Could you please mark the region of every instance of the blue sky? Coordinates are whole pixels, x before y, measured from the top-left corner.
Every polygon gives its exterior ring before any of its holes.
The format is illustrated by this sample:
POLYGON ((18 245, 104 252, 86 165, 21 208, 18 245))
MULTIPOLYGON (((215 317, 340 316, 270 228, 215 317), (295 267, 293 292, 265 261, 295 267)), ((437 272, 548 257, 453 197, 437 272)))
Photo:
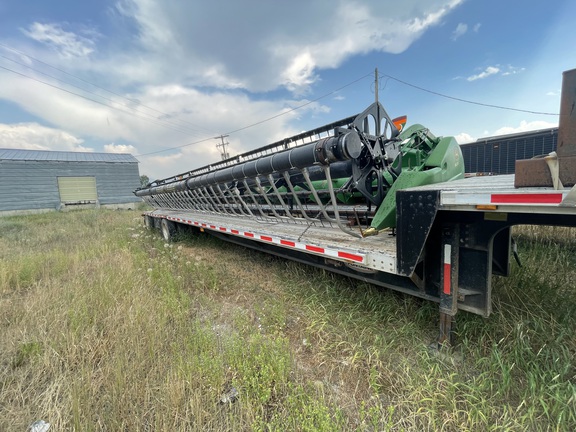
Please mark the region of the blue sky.
POLYGON ((86 2, 67 0, 0 0, 0 148, 133 153, 140 161, 140 172, 154 178, 166 177, 220 160, 214 137, 228 133, 229 152, 234 155, 362 111, 374 98, 374 69, 379 68, 379 97, 391 117, 407 114, 409 124, 422 123, 437 135, 454 135, 462 144, 482 137, 557 126, 559 108, 562 72, 576 67, 576 4, 573 0, 525 1, 499 0, 423 0, 317 1, 213 0, 209 2, 178 0, 105 0, 86 2), (510 108, 500 109, 450 99, 431 92, 479 103, 510 108))

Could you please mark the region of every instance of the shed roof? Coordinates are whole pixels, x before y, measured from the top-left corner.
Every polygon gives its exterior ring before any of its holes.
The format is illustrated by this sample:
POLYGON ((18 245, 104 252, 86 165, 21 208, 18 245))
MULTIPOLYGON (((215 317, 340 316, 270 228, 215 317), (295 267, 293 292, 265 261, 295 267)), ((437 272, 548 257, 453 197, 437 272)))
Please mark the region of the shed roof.
POLYGON ((76 162, 98 162, 121 163, 138 163, 138 161, 132 154, 118 153, 105 153, 83 152, 49 151, 17 149, 4 149, 0 148, 0 160, 40 161, 53 161, 76 162))
POLYGON ((534 136, 546 135, 558 135, 559 128, 557 127, 535 130, 526 131, 509 134, 492 136, 479 138, 475 141, 460 144, 464 146, 471 144, 484 144, 488 142, 496 141, 511 140, 517 138, 530 138, 534 136))

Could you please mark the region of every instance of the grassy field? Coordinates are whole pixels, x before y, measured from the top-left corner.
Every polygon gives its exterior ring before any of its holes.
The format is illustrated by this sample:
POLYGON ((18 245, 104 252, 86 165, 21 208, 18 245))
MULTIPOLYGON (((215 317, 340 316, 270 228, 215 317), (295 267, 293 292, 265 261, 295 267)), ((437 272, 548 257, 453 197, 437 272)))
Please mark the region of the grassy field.
POLYGON ((165 244, 157 233, 145 231, 137 211, 85 211, 0 219, 0 431, 22 431, 39 418, 51 423, 53 431, 183 431, 187 430, 406 431, 576 431, 576 231, 563 228, 525 228, 516 232, 523 268, 515 264, 510 278, 494 278, 494 313, 488 320, 462 312, 457 316, 457 348, 437 355, 427 348, 437 335, 437 305, 217 241, 207 236, 188 236, 178 243, 165 244))

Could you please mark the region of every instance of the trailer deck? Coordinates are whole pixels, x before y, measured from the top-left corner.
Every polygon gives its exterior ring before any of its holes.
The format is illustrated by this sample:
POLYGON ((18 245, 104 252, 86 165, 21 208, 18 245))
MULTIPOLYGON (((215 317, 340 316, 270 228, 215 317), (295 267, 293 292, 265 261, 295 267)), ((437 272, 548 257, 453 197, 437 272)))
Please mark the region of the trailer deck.
POLYGON ((378 236, 362 238, 356 238, 346 234, 336 227, 323 227, 284 223, 265 223, 261 221, 244 217, 227 217, 217 214, 211 214, 188 211, 166 210, 156 210, 145 214, 150 216, 196 227, 202 230, 211 231, 263 243, 273 244, 279 247, 296 250, 352 264, 369 269, 391 273, 396 273, 396 241, 394 236, 383 233, 378 236))
POLYGON ((549 187, 514 188, 514 175, 494 176, 483 176, 471 177, 441 184, 430 185, 409 189, 415 191, 441 190, 439 209, 448 211, 452 210, 463 211, 481 211, 505 213, 532 213, 536 212, 546 214, 574 214, 575 203, 572 195, 566 200, 572 189, 567 188, 559 190, 549 187), (488 206, 496 207, 494 210, 488 206))
MULTIPOLYGON (((398 275, 396 237, 390 232, 383 232, 376 236, 357 238, 347 235, 336 227, 307 225, 284 223, 265 223, 259 220, 242 217, 231 218, 216 214, 163 209, 145 213, 150 216, 196 227, 201 229, 239 237, 257 242, 268 243, 280 247, 304 252, 355 265, 357 269, 375 270, 398 275)), ((469 211, 482 212, 487 220, 506 220, 510 213, 518 215, 554 214, 575 216, 574 202, 567 206, 563 206, 570 191, 569 189, 558 191, 548 188, 513 189, 513 176, 491 176, 471 178, 447 183, 409 189, 405 191, 440 191, 439 211, 469 211)))

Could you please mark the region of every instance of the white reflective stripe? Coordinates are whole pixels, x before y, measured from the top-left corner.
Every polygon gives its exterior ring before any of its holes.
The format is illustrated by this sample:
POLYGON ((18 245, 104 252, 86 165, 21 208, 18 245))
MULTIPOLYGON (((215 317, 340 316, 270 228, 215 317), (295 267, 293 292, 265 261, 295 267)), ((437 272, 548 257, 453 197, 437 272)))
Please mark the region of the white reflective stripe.
MULTIPOLYGON (((559 206, 563 198, 570 194, 567 192, 563 192, 551 190, 535 192, 530 192, 520 189, 505 193, 469 193, 449 191, 442 192, 441 201, 441 206, 458 206, 456 205, 468 206, 487 205, 491 204, 500 205, 523 206, 559 206)), ((567 203, 566 206, 573 206, 574 204, 567 203)))
POLYGON ((444 247, 444 264, 452 265, 451 264, 451 245, 449 244, 445 244, 444 247))
POLYGON ((443 191, 441 195, 441 205, 471 205, 486 204, 490 204, 491 200, 491 194, 466 193, 462 193, 454 191, 443 191))

